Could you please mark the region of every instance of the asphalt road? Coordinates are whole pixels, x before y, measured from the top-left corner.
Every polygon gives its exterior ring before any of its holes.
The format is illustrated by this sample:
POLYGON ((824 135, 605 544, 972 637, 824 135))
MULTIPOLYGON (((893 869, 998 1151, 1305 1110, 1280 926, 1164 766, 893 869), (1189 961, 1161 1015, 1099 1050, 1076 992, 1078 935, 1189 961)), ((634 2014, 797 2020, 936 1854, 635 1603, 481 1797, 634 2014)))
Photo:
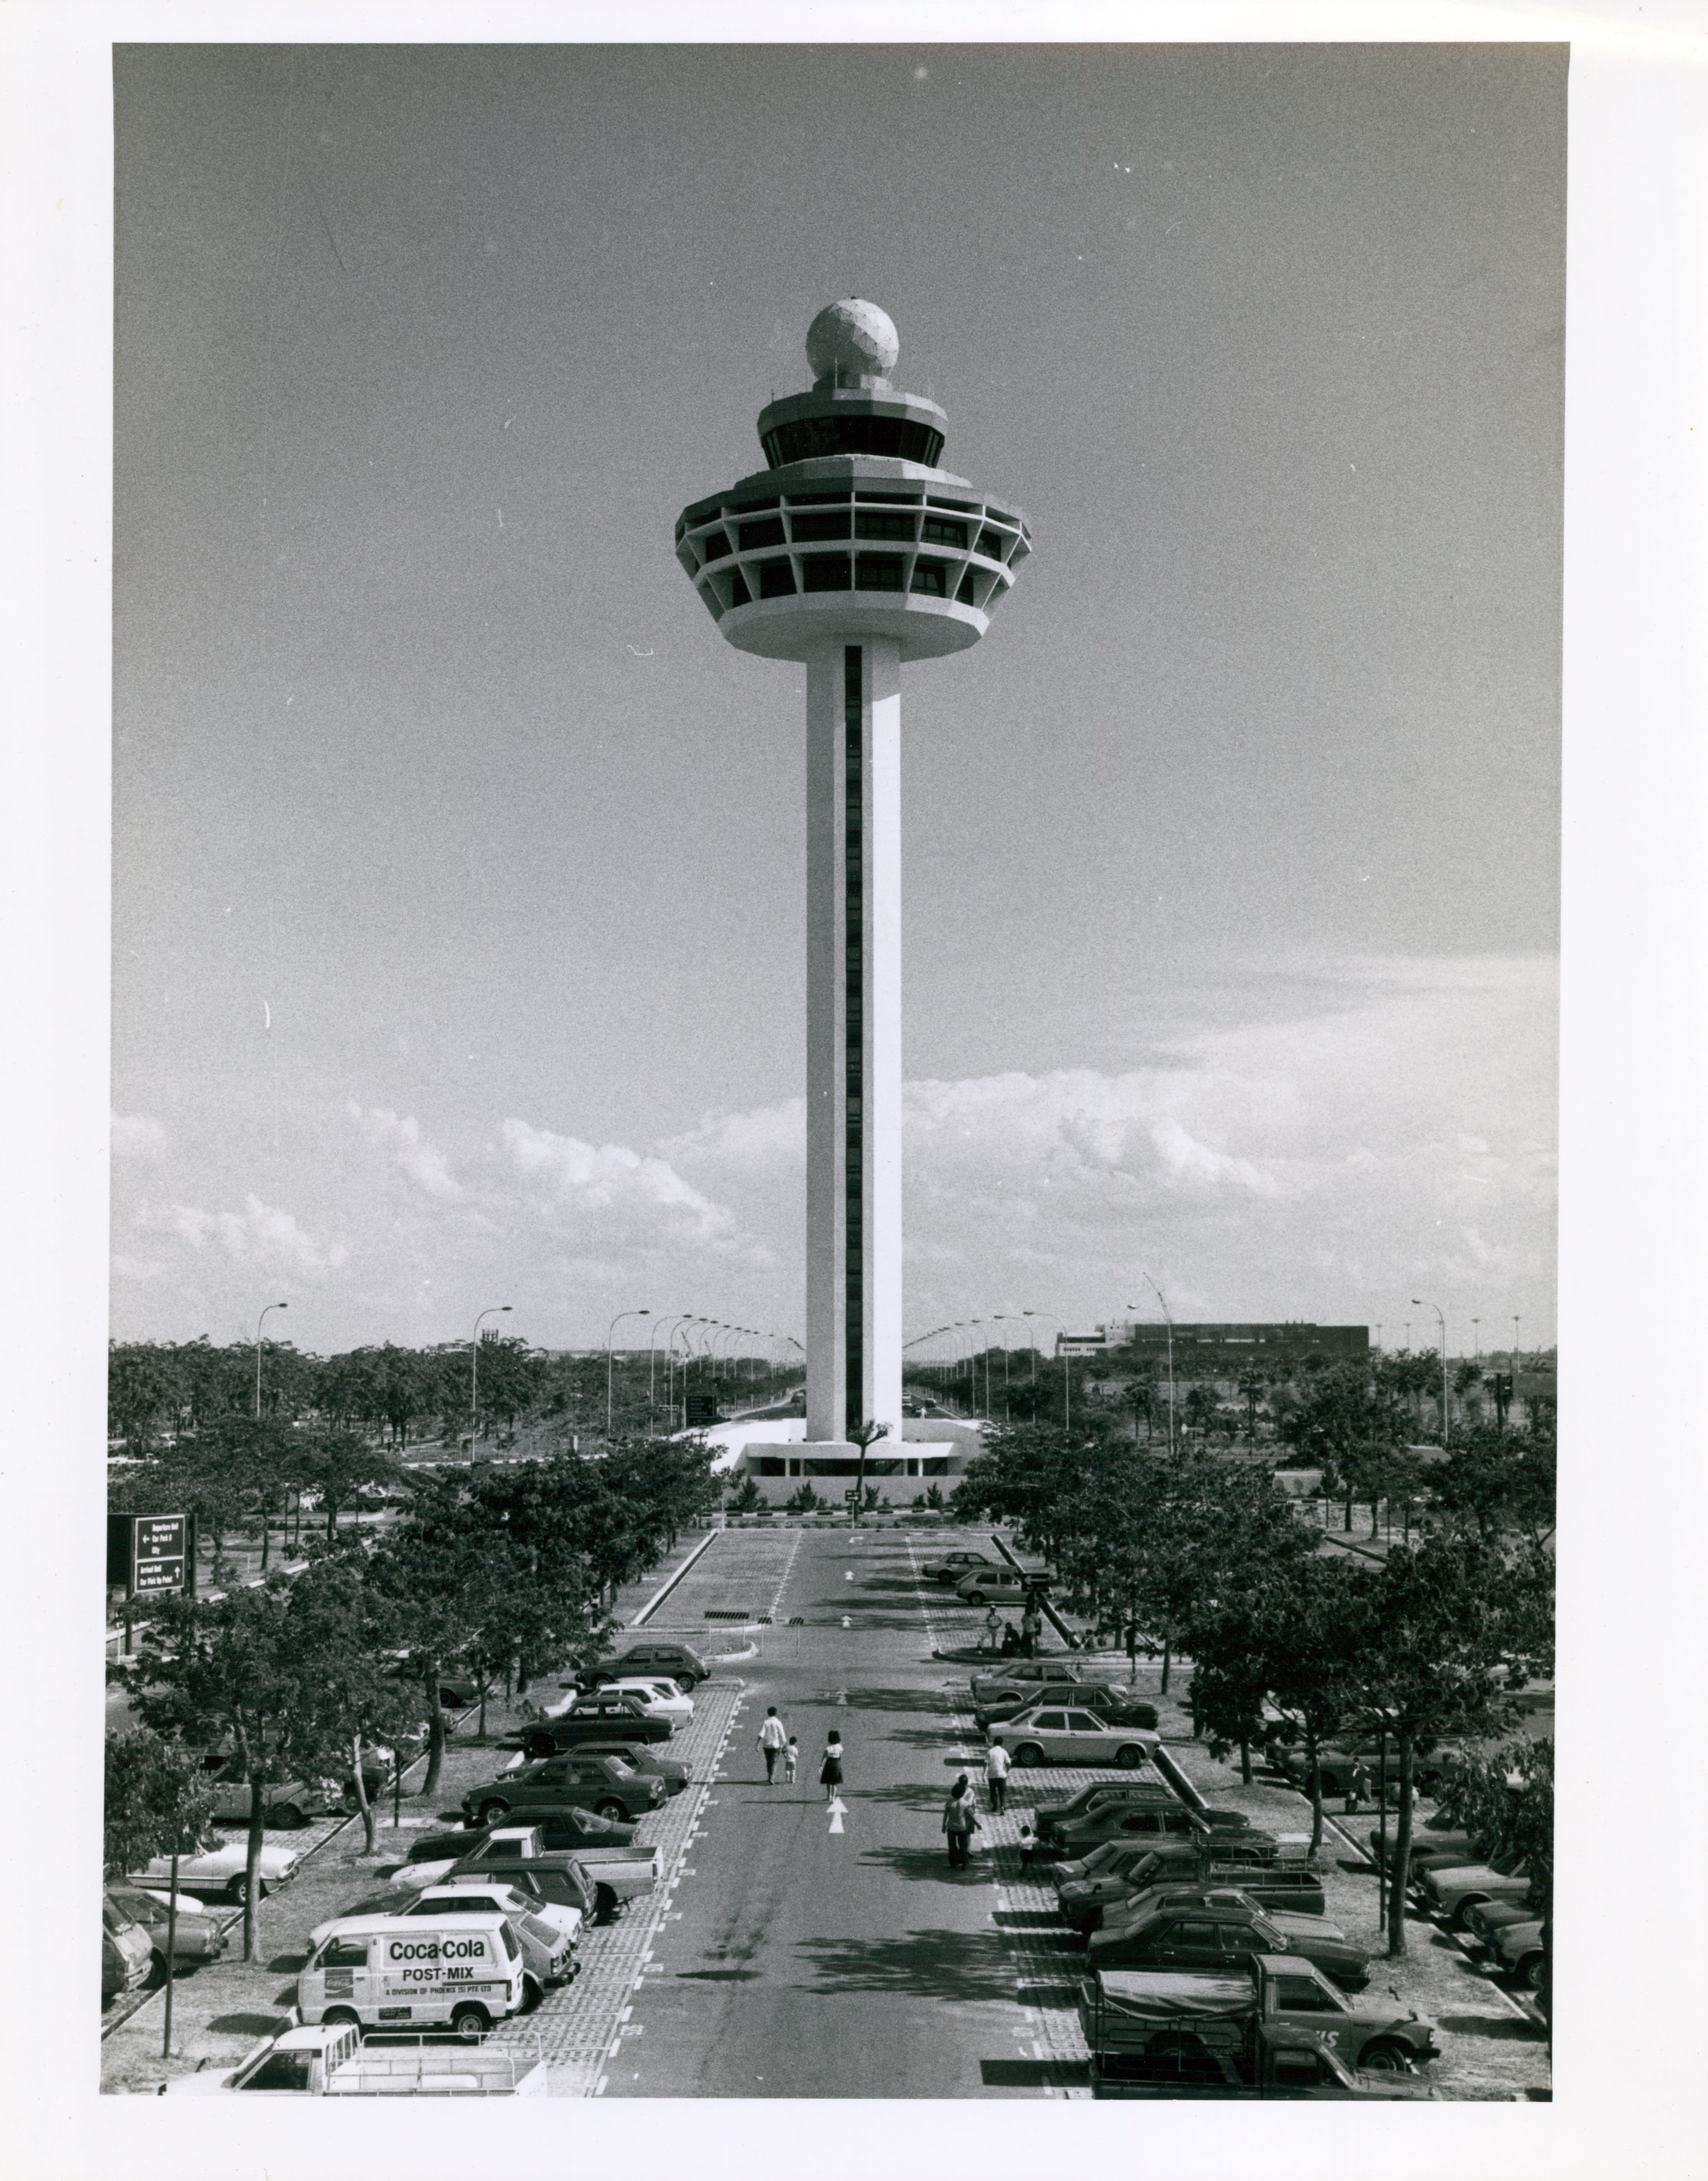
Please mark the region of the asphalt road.
MULTIPOLYGON (((680 1908, 663 1925, 603 2084, 605 2096, 945 2097, 1040 2095, 1014 1972, 995 1923, 989 1858, 976 1858, 970 1872, 950 1873, 939 1817, 963 1748, 948 1692, 964 1687, 968 1669, 931 1659, 932 1632, 903 1532, 800 1532, 761 1656, 745 1667, 749 1688, 688 1862, 694 1875, 677 1891, 680 1908), (799 1739, 804 1761, 796 1783, 767 1787, 756 1734, 771 1703, 799 1739), (833 1833, 817 1765, 833 1724, 846 1743, 843 1829, 833 1833)), ((783 1571, 760 1556, 783 1541, 753 1537, 754 1576, 771 1593, 783 1571)), ((720 1540, 721 1589, 744 1538, 720 1540)), ((939 1623, 944 1615, 937 1586, 926 1586, 939 1623)), ((671 1599, 691 1615, 693 1598, 671 1599)))

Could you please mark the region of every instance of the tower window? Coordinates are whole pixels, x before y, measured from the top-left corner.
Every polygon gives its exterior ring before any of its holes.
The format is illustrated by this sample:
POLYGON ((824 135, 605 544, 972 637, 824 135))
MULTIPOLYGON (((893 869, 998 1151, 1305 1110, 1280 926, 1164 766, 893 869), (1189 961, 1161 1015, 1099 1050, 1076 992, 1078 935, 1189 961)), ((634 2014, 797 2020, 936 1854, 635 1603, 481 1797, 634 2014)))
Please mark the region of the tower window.
POLYGON ((942 598, 947 595, 946 576, 946 564, 937 560, 921 559, 915 563, 912 577, 910 588, 914 593, 942 598))
POLYGON ((882 540, 911 540, 915 535, 914 518, 906 515, 861 510, 855 517, 855 534, 859 538, 882 540))
POLYGON ((738 539, 741 549, 744 551, 779 545, 785 542, 782 522, 780 516, 773 516, 741 523, 738 527, 738 539))
POLYGON ((883 555, 860 555, 856 560, 855 588, 860 590, 900 592, 903 588, 904 563, 900 556, 883 555))
POLYGON ((758 568, 759 595, 763 599, 794 594, 796 588, 792 566, 788 558, 779 558, 760 563, 758 568))
POLYGON ((751 603, 751 596, 741 571, 738 567, 730 571, 728 578, 730 588, 730 604, 732 608, 751 603))
POLYGON ((708 533, 700 544, 704 559, 708 561, 727 555, 731 549, 727 535, 721 530, 716 530, 708 533))
POLYGON ((807 556, 802 562, 803 589, 807 593, 842 591, 851 588, 851 559, 846 553, 807 556))
POLYGON ((1003 559, 1006 539, 1002 533, 987 527, 980 533, 976 549, 981 555, 1000 561, 1003 559))
POLYGON ((798 543, 848 538, 850 534, 850 516, 845 505, 840 513, 793 513, 791 518, 794 539, 798 543))
POLYGON ((967 524, 952 519, 927 515, 922 522, 921 534, 923 541, 965 549, 968 540, 967 524))
POLYGON ((972 570, 969 567, 964 575, 957 593, 958 602, 970 605, 975 604, 974 578, 972 570))

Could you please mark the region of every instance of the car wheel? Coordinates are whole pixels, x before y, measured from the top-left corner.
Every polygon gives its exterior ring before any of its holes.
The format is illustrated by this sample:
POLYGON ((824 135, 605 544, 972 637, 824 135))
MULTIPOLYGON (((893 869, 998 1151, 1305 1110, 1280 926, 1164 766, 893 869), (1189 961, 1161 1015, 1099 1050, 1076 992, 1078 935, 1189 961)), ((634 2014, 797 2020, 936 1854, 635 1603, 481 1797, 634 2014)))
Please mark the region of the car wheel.
POLYGON ((550 1758, 555 1754, 556 1747, 554 1737, 543 1731, 528 1736, 526 1745, 526 1753, 530 1759, 538 1760, 550 1758))
POLYGON ((1516 1979, 1523 1988, 1534 1992, 1541 1990, 1545 1979, 1545 1957, 1540 1950, 1521 1957, 1516 1970, 1516 1979))
POLYGON ((1020 1745, 1015 1750, 1013 1761, 1017 1767, 1040 1767, 1046 1762, 1045 1753, 1039 1745, 1027 1742, 1020 1745))
POLYGON ((1391 2040, 1379 2039, 1366 2046, 1360 2054, 1358 2064, 1362 2069, 1386 2073, 1407 2073, 1414 2072, 1411 2058, 1402 2046, 1391 2040))
POLYGON ((616 1822, 626 1822, 627 1813, 623 1804, 614 1798, 607 1797, 594 1805, 595 1814, 616 1822))
POLYGON ((1473 1896, 1465 1898, 1456 1904, 1449 1919, 1449 1928, 1454 1931, 1463 1932, 1469 1930, 1469 1916, 1471 1909, 1481 1904, 1487 1897, 1473 1896))
POLYGON ((530 1974, 524 1974, 522 2003, 519 2012, 523 2014, 531 2014, 542 2004, 544 1995, 543 1987, 535 1977, 530 1974))
POLYGON ((975 1590, 965 1594, 967 1604, 975 1606, 984 1606, 987 1601, 983 1591, 975 1590))
POLYGON ((1116 1753, 1116 1764, 1123 1769, 1129 1770, 1137 1769, 1143 1760, 1144 1752, 1139 1745, 1128 1744, 1121 1746, 1116 1753))
MULTIPOLYGON (((245 1903, 248 1897, 247 1873, 240 1872, 233 1876, 225 1889, 228 1898, 240 1904, 245 1903)), ((257 1902, 267 1897, 268 1888, 264 1878, 257 1876, 256 1886, 256 1895, 257 1902)))
POLYGON ((473 2003, 466 2003, 456 2007, 450 2018, 450 2029, 455 2035, 467 2041, 472 2042, 484 2035, 489 2028, 490 2018, 484 2007, 473 2003))
POLYGON ((293 1830, 301 1828, 306 1822, 305 1814, 298 1805, 288 1802, 273 1807, 266 1813, 265 1822, 268 1826, 277 1829, 293 1830))
POLYGON ((341 2007, 325 2009, 321 2018, 323 2025, 340 2027, 349 2025, 360 2027, 360 2018, 354 2010, 341 2007))
POLYGON ((478 1823, 481 1828, 487 1828, 497 1824, 509 1814, 510 1806, 507 1802, 500 1798, 494 1797, 482 1802, 478 1809, 478 1823))
POLYGON ((616 1915, 617 1907, 617 1898, 613 1889, 606 1884, 600 1884, 596 1886, 594 1897, 594 1913, 597 1919, 605 1922, 616 1915))

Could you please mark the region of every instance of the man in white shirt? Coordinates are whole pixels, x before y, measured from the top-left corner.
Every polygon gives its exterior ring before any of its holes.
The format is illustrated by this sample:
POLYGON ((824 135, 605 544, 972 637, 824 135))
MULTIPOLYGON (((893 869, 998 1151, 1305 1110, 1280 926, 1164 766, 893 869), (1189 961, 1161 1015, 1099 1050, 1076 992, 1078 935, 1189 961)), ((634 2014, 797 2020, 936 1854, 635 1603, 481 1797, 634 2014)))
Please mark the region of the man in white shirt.
POLYGON ((765 1758, 767 1785, 773 1784, 777 1764, 788 1742, 787 1732, 775 1706, 771 1706, 759 1733, 758 1744, 765 1758))
POLYGON ((1001 1814, 1005 1808, 1006 1786, 1010 1764, 1009 1753, 1000 1743, 992 1742, 987 1748, 986 1757, 987 1781, 993 1814, 1001 1814))

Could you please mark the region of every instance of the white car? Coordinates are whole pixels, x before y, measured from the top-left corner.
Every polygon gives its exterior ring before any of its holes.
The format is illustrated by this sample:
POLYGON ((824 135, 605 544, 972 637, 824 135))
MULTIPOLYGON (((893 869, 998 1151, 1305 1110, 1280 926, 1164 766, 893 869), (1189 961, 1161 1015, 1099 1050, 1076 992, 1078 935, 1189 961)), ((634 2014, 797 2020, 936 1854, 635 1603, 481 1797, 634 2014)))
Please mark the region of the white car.
MULTIPOLYGON (((449 1899, 455 1913, 501 1914, 525 1933, 528 1918, 547 1927, 556 1941, 567 1941, 572 1946, 579 1942, 583 1917, 579 1908, 537 1899, 488 1875, 466 1873, 458 1878, 434 1881, 418 1889, 419 1901, 395 1912, 403 1914, 428 1914, 449 1899)), ((339 1924, 359 1911, 347 1910, 316 1925, 309 1935, 312 1950, 319 1948, 339 1924)))
POLYGON ((633 1697, 648 1715, 685 1721, 694 1714, 694 1698, 682 1692, 674 1681, 666 1678, 628 1677, 600 1684, 596 1694, 601 1698, 611 1692, 633 1697))
MULTIPOLYGON (((196 1855, 180 1858, 178 1877, 180 1888, 196 1894, 222 1893, 233 1901, 241 1902, 245 1897, 247 1855, 246 1841, 236 1840, 196 1855)), ((299 1852, 265 1842, 261 1848, 257 1868, 258 1893, 263 1897, 294 1873, 300 1860, 299 1852)), ((131 1883, 150 1889, 170 1884, 170 1858, 158 1855, 140 1871, 130 1875, 131 1883)))
POLYGON ((1032 1704, 988 1728, 989 1742, 1006 1748, 1015 1767, 1036 1766, 1053 1762, 1094 1766, 1114 1764, 1130 1770, 1145 1762, 1158 1746, 1159 1736, 1148 1731, 1110 1725, 1092 1711, 1062 1700, 1032 1704))

